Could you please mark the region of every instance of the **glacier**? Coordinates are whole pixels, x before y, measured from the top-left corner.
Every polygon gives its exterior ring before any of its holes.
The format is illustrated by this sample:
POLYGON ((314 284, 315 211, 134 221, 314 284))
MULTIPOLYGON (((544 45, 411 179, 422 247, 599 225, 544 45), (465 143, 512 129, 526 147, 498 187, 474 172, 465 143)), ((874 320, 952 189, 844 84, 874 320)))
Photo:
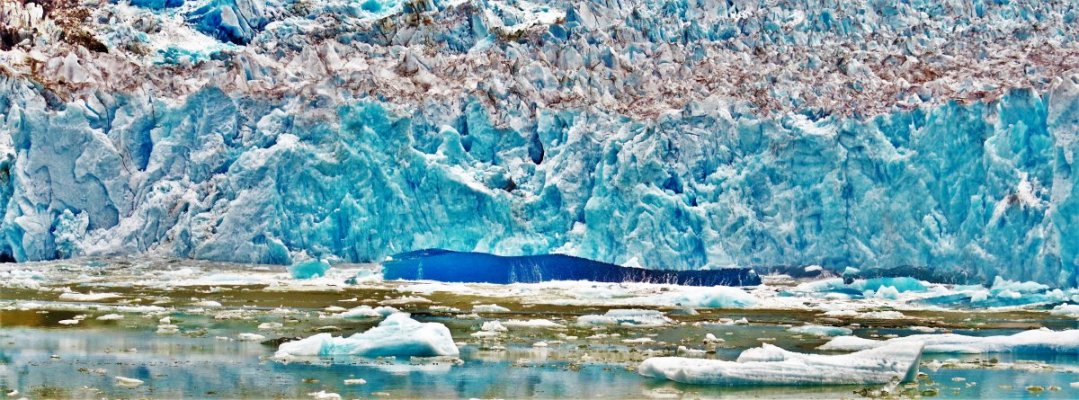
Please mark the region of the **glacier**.
POLYGON ((0 11, 5 30, 0 62, 0 257, 17 261, 150 253, 210 260, 287 265, 314 257, 332 262, 377 262, 393 254, 431 247, 507 255, 567 254, 608 263, 657 269, 820 265, 831 271, 923 267, 965 283, 989 283, 997 276, 1061 287, 1079 287, 1079 140, 1079 77, 1074 70, 1076 10, 1058 2, 1030 5, 994 2, 913 2, 897 5, 842 1, 758 3, 632 1, 625 5, 552 1, 315 2, 302 10, 292 1, 222 0, 103 2, 78 25, 66 25, 65 10, 21 1, 0 11), (999 47, 968 60, 955 56, 968 42, 950 39, 945 19, 999 47), (823 51, 784 56, 764 47, 843 49, 862 42, 875 44, 830 61, 823 51), (924 29, 913 33, 904 21, 927 17, 924 29), (678 26, 671 15, 707 22, 678 26), (806 73, 769 68, 791 65, 806 73))

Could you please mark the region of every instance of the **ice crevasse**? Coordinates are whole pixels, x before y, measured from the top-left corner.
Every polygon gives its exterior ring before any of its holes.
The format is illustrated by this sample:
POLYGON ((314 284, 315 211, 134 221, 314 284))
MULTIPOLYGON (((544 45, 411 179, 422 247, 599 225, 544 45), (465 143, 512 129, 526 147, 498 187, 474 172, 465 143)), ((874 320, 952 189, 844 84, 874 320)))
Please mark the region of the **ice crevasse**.
POLYGON ((398 2, 214 0, 112 2, 88 0, 86 10, 44 9, 32 2, 1 9, 0 61, 0 258, 28 261, 91 255, 155 253, 212 260, 288 265, 308 259, 366 262, 428 247, 512 256, 561 253, 613 264, 665 269, 820 265, 833 271, 917 266, 975 284, 996 278, 1079 287, 1079 76, 1060 70, 1076 52, 1075 9, 1059 2, 779 2, 670 2, 462 1, 398 2), (59 22, 66 11, 83 17, 83 35, 67 35, 59 22), (870 40, 879 48, 851 53, 870 40), (921 30, 906 29, 917 18, 921 30))

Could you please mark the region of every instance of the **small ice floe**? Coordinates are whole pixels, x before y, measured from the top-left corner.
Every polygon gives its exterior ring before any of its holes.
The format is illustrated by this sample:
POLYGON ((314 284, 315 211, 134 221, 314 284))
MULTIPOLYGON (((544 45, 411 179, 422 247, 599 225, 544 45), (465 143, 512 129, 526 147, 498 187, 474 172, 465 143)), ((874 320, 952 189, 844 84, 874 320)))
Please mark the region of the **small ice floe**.
POLYGON ((565 328, 565 326, 561 324, 545 319, 532 319, 530 320, 507 320, 501 323, 502 325, 508 328, 537 328, 556 329, 565 328))
POLYGON ((82 302, 94 302, 115 299, 122 297, 118 294, 114 293, 95 293, 91 292, 86 294, 74 292, 66 292, 59 295, 59 300, 65 301, 82 302))
POLYGON ((532 347, 537 348, 544 348, 548 347, 548 343, 544 341, 540 341, 532 344, 532 347))
POLYGON ((924 353, 962 353, 969 354, 1006 352, 1021 353, 1064 353, 1073 354, 1079 351, 1079 330, 1055 331, 1044 329, 1026 331, 1010 335, 988 336, 983 337, 954 334, 920 334, 880 341, 850 336, 836 337, 818 349, 828 350, 850 351, 868 349, 896 344, 911 345, 916 343, 925 344, 924 353))
POLYGON ((717 286, 715 287, 703 287, 690 290, 675 291, 651 296, 645 296, 634 300, 633 303, 643 305, 676 305, 682 307, 707 308, 747 308, 757 304, 758 300, 755 296, 738 287, 717 286))
POLYGON ((1062 304, 1053 308, 1050 312, 1051 315, 1060 316, 1079 318, 1079 304, 1062 304))
POLYGON ((666 317, 662 312, 654 310, 634 309, 612 309, 601 315, 587 315, 579 316, 577 320, 577 324, 583 326, 592 326, 613 325, 647 327, 668 325, 673 322, 670 318, 666 317))
POLYGON ((397 313, 389 316, 377 326, 364 332, 347 337, 334 337, 328 333, 321 333, 301 340, 282 343, 275 354, 275 358, 283 359, 298 356, 351 355, 371 357, 394 356, 404 357, 457 356, 459 351, 451 336, 449 329, 438 323, 422 323, 412 319, 406 313, 397 313))
POLYGON ((59 324, 64 325, 75 325, 79 323, 81 319, 66 319, 58 321, 59 324))
POLYGON ((500 306, 496 304, 480 304, 473 307, 472 312, 477 313, 501 313, 510 312, 511 310, 505 307, 500 306))
POLYGON ((681 356, 690 357, 703 357, 707 354, 707 350, 695 349, 689 348, 685 346, 678 346, 677 350, 677 354, 681 356))
POLYGON ((109 314, 101 315, 96 318, 97 320, 106 321, 120 320, 124 319, 124 316, 120 314, 111 313, 109 314))
POLYGON ((346 379, 342 382, 346 385, 363 385, 367 383, 368 382, 364 379, 360 378, 355 378, 357 379, 346 379))
POLYGON ((707 344, 711 344, 725 342, 725 340, 723 339, 717 338, 714 334, 710 333, 707 333, 704 338, 703 342, 707 344))
POLYGON ((905 315, 898 311, 871 311, 869 312, 865 312, 857 315, 857 318, 864 319, 902 319, 907 318, 905 315))
POLYGON ((266 322, 264 323, 260 323, 257 327, 258 330, 274 330, 279 329, 283 327, 283 324, 278 322, 266 322))
POLYGON ((501 333, 496 331, 478 331, 480 332, 475 332, 469 335, 475 338, 484 339, 495 338, 501 335, 501 333))
POLYGON ((322 391, 316 392, 308 393, 308 397, 309 396, 316 400, 340 400, 341 396, 337 393, 327 392, 323 390, 322 391))
POLYGON ((117 386, 126 387, 136 387, 141 385, 145 382, 138 379, 125 377, 121 376, 115 376, 114 378, 117 386))
POLYGON ((505 332, 509 330, 497 320, 489 321, 483 323, 481 327, 481 331, 494 332, 505 332))
POLYGON ((332 306, 328 306, 323 309, 325 312, 334 313, 338 313, 346 311, 346 308, 334 305, 330 305, 332 306))
POLYGON ((852 334, 852 330, 848 328, 819 325, 802 325, 804 326, 793 327, 788 329, 789 332, 800 334, 806 334, 823 337, 834 336, 843 336, 852 334))
POLYGON ((913 331, 925 333, 935 333, 940 331, 940 329, 938 328, 929 327, 925 326, 912 326, 907 329, 909 329, 913 331))
POLYGON ((623 339, 622 342, 626 344, 639 345, 647 344, 654 342, 654 339, 647 337, 642 337, 638 338, 628 339, 623 339))
POLYGON ((672 357, 647 358, 638 368, 638 373, 644 376, 692 384, 739 385, 832 385, 883 384, 894 380, 909 381, 914 379, 917 373, 917 361, 921 352, 921 345, 915 343, 890 345, 843 355, 818 355, 790 352, 769 344, 744 351, 736 361, 728 361, 672 357))
POLYGON ((813 272, 818 272, 823 270, 823 267, 819 265, 812 265, 804 267, 804 271, 808 273, 813 272))
POLYGON ((386 306, 372 307, 367 305, 363 305, 346 310, 340 313, 332 315, 332 317, 350 319, 356 319, 379 318, 384 317, 399 312, 399 310, 395 308, 386 306))
POLYGON ((262 341, 266 339, 266 337, 262 335, 254 333, 241 333, 236 337, 241 341, 256 341, 254 342, 262 341))
POLYGON ((829 310, 821 314, 826 317, 835 318, 847 317, 847 318, 851 317, 855 317, 859 315, 858 311, 846 309, 844 310, 829 310))
POLYGON ((219 308, 223 305, 219 302, 211 300, 203 300, 190 304, 195 307, 212 308, 219 308))
POLYGON ((167 316, 159 319, 159 324, 157 327, 156 333, 161 334, 171 334, 179 332, 179 327, 173 324, 170 317, 167 316))

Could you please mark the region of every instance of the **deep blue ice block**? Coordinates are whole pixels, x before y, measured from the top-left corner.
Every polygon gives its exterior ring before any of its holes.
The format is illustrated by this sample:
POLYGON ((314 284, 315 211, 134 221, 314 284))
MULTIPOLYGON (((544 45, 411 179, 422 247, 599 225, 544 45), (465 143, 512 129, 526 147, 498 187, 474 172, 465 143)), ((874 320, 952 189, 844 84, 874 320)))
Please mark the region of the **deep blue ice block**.
POLYGON ((505 284, 521 282, 526 283, 560 280, 583 280, 601 282, 641 282, 668 283, 697 286, 733 286, 756 285, 761 283, 760 277, 752 270, 743 268, 728 268, 713 270, 693 270, 685 271, 663 270, 652 270, 619 266, 572 256, 556 254, 528 256, 502 256, 471 252, 459 252, 437 249, 426 249, 399 254, 383 264, 384 279, 429 280, 448 282, 471 282, 505 284))

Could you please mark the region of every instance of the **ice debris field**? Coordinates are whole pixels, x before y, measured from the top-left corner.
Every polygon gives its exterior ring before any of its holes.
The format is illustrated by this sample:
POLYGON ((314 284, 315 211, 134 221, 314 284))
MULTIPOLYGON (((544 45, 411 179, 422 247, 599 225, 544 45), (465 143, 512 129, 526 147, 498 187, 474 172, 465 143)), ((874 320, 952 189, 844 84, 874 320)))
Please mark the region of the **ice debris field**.
POLYGON ((68 394, 152 395, 167 397, 212 393, 210 397, 239 395, 292 397, 321 392, 353 396, 472 397, 491 392, 507 397, 542 397, 552 389, 572 398, 599 379, 618 382, 609 397, 695 396, 896 397, 1024 397, 1073 398, 1079 390, 1079 339, 1079 290, 999 279, 987 286, 931 283, 910 278, 833 278, 826 275, 798 278, 776 274, 761 275, 759 284, 743 286, 691 286, 668 283, 571 281, 487 283, 386 279, 383 265, 334 263, 314 268, 321 273, 296 277, 296 267, 139 258, 82 260, 0 265, 0 352, 9 368, 0 370, 0 386, 6 390, 50 390, 50 374, 73 374, 83 386, 68 394), (254 388, 242 376, 276 376, 274 384, 254 388), (506 378, 536 380, 532 392, 506 383, 506 378), (204 368, 230 368, 230 373, 212 378, 204 368), (169 345, 199 349, 190 354, 170 353, 169 345), (200 379, 196 386, 183 386, 176 379, 200 379), (474 373, 498 378, 476 380, 474 373), (98 376, 116 378, 101 385, 98 376))

